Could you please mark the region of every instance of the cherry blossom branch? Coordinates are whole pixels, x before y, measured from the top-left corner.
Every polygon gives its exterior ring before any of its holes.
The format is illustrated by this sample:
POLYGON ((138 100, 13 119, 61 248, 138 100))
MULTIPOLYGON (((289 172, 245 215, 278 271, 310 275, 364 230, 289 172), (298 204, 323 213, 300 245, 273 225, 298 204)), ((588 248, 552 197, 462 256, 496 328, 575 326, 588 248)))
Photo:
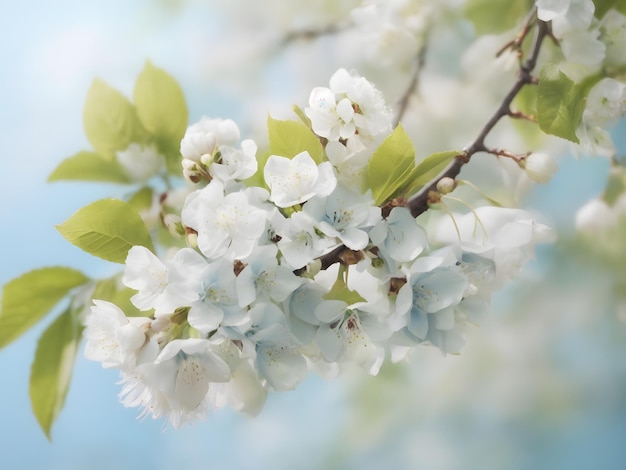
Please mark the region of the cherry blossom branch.
MULTIPOLYGON (((485 139, 501 119, 506 116, 518 118, 526 116, 511 110, 512 102, 525 85, 536 85, 539 81, 532 74, 535 68, 542 45, 545 39, 550 36, 549 24, 537 19, 535 31, 529 55, 526 61, 520 65, 519 75, 500 105, 481 130, 476 138, 458 155, 451 162, 442 172, 405 203, 415 218, 428 210, 430 204, 440 201, 440 194, 436 187, 443 178, 456 178, 464 165, 468 163, 473 155, 480 152, 494 153, 493 149, 486 148, 485 139)), ((320 257, 321 269, 325 269, 338 261, 348 265, 351 259, 360 259, 363 255, 349 249, 344 245, 340 245, 328 253, 320 257)), ((527 19, 521 32, 515 39, 507 44, 502 50, 508 47, 516 50, 520 50, 522 42, 532 28, 532 22, 536 19, 534 7, 527 19)), ((498 151, 503 155, 503 151, 498 151)))
POLYGON ((534 84, 538 81, 532 74, 536 64, 543 41, 549 34, 548 24, 538 19, 529 57, 521 66, 518 77, 498 108, 482 129, 476 139, 463 150, 441 173, 409 200, 407 206, 415 218, 429 209, 429 204, 437 193, 437 183, 445 177, 454 178, 460 173, 462 167, 469 162, 473 155, 480 152, 492 153, 485 145, 485 140, 488 135, 502 118, 511 114, 511 104, 523 87, 529 84, 534 84))

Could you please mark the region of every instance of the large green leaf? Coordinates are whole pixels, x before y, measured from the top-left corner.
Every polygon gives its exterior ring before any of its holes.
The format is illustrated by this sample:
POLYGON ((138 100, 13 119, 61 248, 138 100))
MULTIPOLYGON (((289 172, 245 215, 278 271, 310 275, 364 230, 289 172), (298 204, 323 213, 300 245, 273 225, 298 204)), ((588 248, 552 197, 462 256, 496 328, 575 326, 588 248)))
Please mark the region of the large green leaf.
POLYGON ((116 151, 126 149, 130 143, 135 142, 143 143, 148 136, 140 122, 135 109, 131 102, 119 92, 100 80, 95 79, 88 93, 83 111, 83 122, 86 135, 96 152, 106 158, 112 158, 116 151))
POLYGON ((324 150, 319 139, 305 124, 295 121, 276 120, 268 116, 267 127, 268 125, 269 147, 270 154, 291 158, 304 151, 308 151, 313 160, 318 164, 324 162, 324 150))
POLYGON ((462 152, 455 150, 448 151, 438 152, 430 155, 420 162, 414 170, 412 171, 407 179, 407 184, 402 191, 403 195, 408 197, 414 194, 422 187, 430 182, 440 174, 452 160, 462 152))
POLYGON ((545 132, 579 144, 579 140, 575 133, 582 119, 586 98, 591 88, 603 77, 599 74, 593 75, 578 83, 573 81, 554 64, 546 64, 541 71, 537 99, 537 115, 539 126, 545 132))
POLYGON ((70 242, 89 253, 109 261, 120 263, 124 263, 129 249, 135 245, 146 246, 149 250, 154 250, 150 235, 138 212, 129 204, 117 199, 102 199, 80 209, 66 221, 55 228, 70 242))
POLYGON ((0 349, 16 339, 39 321, 72 289, 85 283, 89 280, 84 274, 71 268, 61 267, 47 267, 32 271, 12 280, 5 285, 3 291, 0 315, 0 349))
POLYGON ((477 35, 491 34, 495 34, 510 30, 519 24, 525 17, 534 2, 525 0, 469 0, 465 5, 465 16, 473 22, 477 35))
POLYGON ((382 143, 374 153, 368 164, 367 176, 369 185, 376 204, 379 205, 396 195, 406 182, 409 174, 415 168, 415 152, 411 140, 400 124, 382 143))
POLYGON ((48 438, 51 439, 51 429, 63 406, 69 387, 81 332, 82 328, 72 311, 68 309, 53 322, 40 338, 31 371, 30 382, 30 397, 33 411, 42 429, 48 438))
POLYGON ((127 174, 115 159, 105 159, 98 154, 93 152, 82 151, 62 161, 48 177, 49 182, 64 180, 97 181, 120 183, 129 183, 130 181, 127 174))
POLYGON ((186 131, 188 120, 188 109, 182 90, 174 78, 166 72, 147 61, 144 68, 136 80, 133 97, 139 118, 144 126, 153 136, 160 150, 166 157, 170 171, 176 173, 181 172, 179 149, 180 143, 186 131))

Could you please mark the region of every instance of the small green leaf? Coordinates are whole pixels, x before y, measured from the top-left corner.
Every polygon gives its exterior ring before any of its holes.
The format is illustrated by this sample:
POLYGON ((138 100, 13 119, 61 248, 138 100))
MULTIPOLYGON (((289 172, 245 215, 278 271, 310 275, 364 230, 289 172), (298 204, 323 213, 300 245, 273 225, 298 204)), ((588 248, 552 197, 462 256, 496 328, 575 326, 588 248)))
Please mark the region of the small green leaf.
POLYGON ((62 161, 48 177, 49 182, 64 180, 97 181, 120 183, 129 183, 130 181, 127 174, 115 159, 105 159, 98 154, 93 152, 82 151, 73 156, 62 161))
POLYGON ((425 185, 430 182, 439 175, 454 158, 463 152, 456 150, 437 152, 428 156, 418 164, 416 168, 412 171, 407 179, 407 186, 403 188, 403 195, 408 197, 414 194, 425 185))
POLYGON ((93 299, 109 301, 117 305, 128 317, 148 316, 152 314, 152 311, 141 312, 131 303, 130 298, 137 293, 137 291, 126 287, 120 282, 119 276, 115 276, 108 279, 101 280, 97 282, 93 295, 92 294, 93 299))
POLYGON ((398 192, 406 182, 409 174, 415 167, 415 152, 411 140, 400 124, 382 143, 374 153, 368 164, 367 176, 369 186, 377 206, 384 203, 398 192))
POLYGON ((480 35, 501 33, 510 30, 519 24, 524 18, 533 3, 525 0, 469 0, 465 5, 465 15, 474 25, 477 34, 480 35))
POLYGON ((117 199, 102 199, 80 209, 66 221, 55 228, 70 242, 89 253, 109 261, 120 263, 124 263, 129 250, 132 246, 140 245, 154 251, 152 241, 149 233, 137 210, 127 203, 117 199))
POLYGON ((324 161, 324 149, 318 137, 304 123, 293 121, 276 120, 268 116, 269 150, 271 154, 288 158, 292 158, 306 150, 318 165, 324 161))
POLYGON ((153 201, 153 196, 154 192, 152 187, 145 186, 140 189, 131 195, 127 202, 138 211, 149 209, 152 205, 153 201))
POLYGON ((130 143, 135 142, 143 143, 147 139, 147 134, 140 122, 134 107, 130 101, 119 92, 100 80, 95 79, 88 93, 83 111, 83 120, 85 132, 89 141, 97 152, 105 158, 112 159, 116 151, 126 149, 130 143))
POLYGON ((256 173, 252 176, 244 181, 244 184, 249 187, 255 186, 264 188, 269 189, 265 181, 264 176, 263 170, 265 165, 271 154, 268 150, 264 152, 257 152, 257 159, 258 167, 256 173))
POLYGON ((70 268, 60 267, 47 267, 28 272, 19 277, 12 280, 5 285, 3 291, 0 315, 0 348, 12 342, 43 318, 59 301, 68 294, 70 290, 89 281, 87 277, 80 272, 70 268))
POLYGON ((326 300, 338 300, 343 301, 350 305, 360 302, 365 302, 366 300, 356 291, 349 290, 345 278, 346 274, 346 270, 344 266, 341 266, 338 273, 337 279, 330 291, 322 297, 326 300))
POLYGON ((50 441, 51 438, 51 429, 63 406, 69 387, 81 332, 82 328, 72 311, 68 309, 53 322, 40 338, 31 371, 30 382, 30 397, 33 411, 42 429, 50 441))
POLYGON ((593 75, 578 83, 573 81, 554 64, 546 64, 541 71, 537 100, 537 116, 540 128, 546 133, 567 139, 578 144, 579 140, 575 132, 581 122, 587 96, 591 88, 603 77, 599 74, 593 75))
POLYGON ((175 173, 180 173, 180 160, 179 147, 186 130, 188 121, 188 109, 182 90, 174 78, 166 72, 147 61, 144 68, 136 80, 133 97, 139 118, 146 129, 152 134, 161 153, 166 156, 169 171, 175 173))

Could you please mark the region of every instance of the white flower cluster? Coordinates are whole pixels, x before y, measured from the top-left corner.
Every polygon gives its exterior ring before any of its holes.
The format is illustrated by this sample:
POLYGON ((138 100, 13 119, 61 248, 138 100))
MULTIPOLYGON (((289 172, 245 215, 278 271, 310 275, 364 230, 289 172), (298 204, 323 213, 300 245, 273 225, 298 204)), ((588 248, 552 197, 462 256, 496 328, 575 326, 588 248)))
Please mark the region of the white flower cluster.
MULTIPOLYGON (((173 426, 204 416, 209 408, 227 405, 252 414, 260 411, 268 391, 292 390, 311 370, 331 378, 350 362, 376 375, 386 357, 397 361, 418 344, 432 344, 445 353, 459 353, 466 324, 476 323, 497 284, 496 268, 512 275, 545 228, 533 222, 523 210, 512 214, 505 209, 485 208, 476 218, 460 218, 460 239, 453 228, 446 230, 436 246, 406 207, 396 207, 384 218, 368 192, 356 191, 342 182, 353 176, 330 161, 316 162, 306 150, 292 158, 271 154, 262 170, 267 189, 241 183, 257 171, 256 146, 250 139, 235 148, 240 133, 233 122, 205 119, 189 128, 180 146, 186 175, 209 183, 187 196, 180 216, 190 244, 162 260, 145 247, 135 246, 129 251, 122 282, 138 292, 130 299, 137 308, 152 315, 145 318, 128 318, 115 304, 96 300, 86 324, 87 357, 121 370, 124 386, 120 397, 124 405, 142 407, 144 416, 166 417, 173 426), (320 258, 343 244, 352 258, 320 271, 320 258)), ((314 89, 307 110, 314 132, 325 142, 328 160, 333 143, 348 147, 356 138, 371 156, 374 138, 390 130, 390 116, 378 91, 366 80, 340 69, 331 80, 331 87, 314 89)))

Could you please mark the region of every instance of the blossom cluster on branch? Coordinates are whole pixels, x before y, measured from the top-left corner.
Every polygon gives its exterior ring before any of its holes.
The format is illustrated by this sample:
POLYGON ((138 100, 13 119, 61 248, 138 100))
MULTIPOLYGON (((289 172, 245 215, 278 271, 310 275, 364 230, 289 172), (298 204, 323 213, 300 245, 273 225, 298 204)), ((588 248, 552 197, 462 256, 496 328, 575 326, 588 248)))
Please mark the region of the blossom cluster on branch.
MULTIPOLYGON (((0 347, 17 338, 65 297, 68 306, 41 339, 31 379, 33 410, 48 435, 69 387, 69 371, 82 336, 86 339, 85 356, 109 368, 119 368, 122 379, 121 401, 125 406, 141 408, 141 415, 165 419, 175 427, 205 416, 210 409, 227 405, 254 415, 261 410, 268 392, 294 389, 310 372, 329 378, 354 365, 375 376, 386 360, 402 361, 419 345, 431 345, 450 355, 461 352, 468 326, 478 324, 488 307, 492 293, 518 274, 538 244, 555 239, 550 229, 525 210, 503 206, 477 183, 460 178, 465 167, 497 165, 539 183, 547 183, 558 169, 549 146, 520 152, 491 145, 501 123, 529 124, 532 136, 555 136, 577 145, 578 151, 610 156, 614 168, 604 196, 582 209, 577 220, 582 231, 594 234, 607 228, 594 215, 622 211, 626 182, 626 173, 607 132, 626 112, 626 11, 618 2, 582 0, 537 0, 528 12, 505 0, 493 4, 519 32, 497 52, 517 73, 465 148, 441 148, 424 158, 416 152, 408 114, 422 103, 414 100, 437 23, 455 15, 471 20, 478 33, 495 28, 481 1, 468 0, 461 13, 455 2, 370 2, 353 9, 346 22, 284 37, 281 47, 354 28, 385 53, 384 65, 411 70, 411 79, 393 107, 375 84, 355 71, 339 68, 324 86, 313 86, 305 108, 293 107, 296 120, 267 119, 268 144, 243 136, 233 120, 204 117, 188 127, 188 112, 182 91, 170 75, 148 62, 136 81, 132 101, 97 79, 88 94, 84 112, 85 131, 94 151, 80 152, 60 163, 49 180, 96 180, 138 186, 126 200, 104 199, 83 207, 57 228, 68 241, 100 258, 125 265, 122 274, 96 281, 71 268, 44 268, 26 274, 5 286, 0 317, 0 347), (43 356, 54 362, 57 373, 40 373, 43 356), (55 401, 43 399, 43 388, 60 390, 55 401), (30 291, 41 292, 28 310, 30 291)), ((518 146, 527 127, 500 133, 518 146)))

